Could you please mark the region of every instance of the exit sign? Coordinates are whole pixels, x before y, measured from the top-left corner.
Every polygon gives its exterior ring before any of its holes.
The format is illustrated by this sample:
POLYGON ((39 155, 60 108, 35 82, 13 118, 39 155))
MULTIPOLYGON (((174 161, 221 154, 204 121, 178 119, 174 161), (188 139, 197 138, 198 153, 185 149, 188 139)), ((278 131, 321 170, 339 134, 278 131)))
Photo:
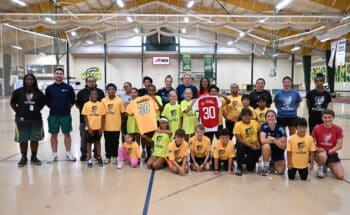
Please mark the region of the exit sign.
POLYGON ((166 64, 170 64, 170 58, 168 57, 153 57, 153 64, 162 65, 166 64))

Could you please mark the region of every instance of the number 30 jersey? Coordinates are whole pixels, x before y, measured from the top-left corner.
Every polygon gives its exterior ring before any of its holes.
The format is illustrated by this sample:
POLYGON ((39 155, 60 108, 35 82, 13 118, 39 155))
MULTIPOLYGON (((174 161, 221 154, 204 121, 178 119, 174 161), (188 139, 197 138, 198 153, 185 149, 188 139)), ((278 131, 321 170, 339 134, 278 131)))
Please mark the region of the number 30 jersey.
POLYGON ((192 108, 197 111, 199 112, 200 121, 203 125, 205 128, 205 132, 214 132, 218 130, 219 114, 219 109, 222 105, 220 98, 216 96, 203 95, 197 99, 192 108))
POLYGON ((126 111, 129 115, 134 115, 136 120, 137 125, 141 134, 144 134, 153 131, 157 130, 156 111, 158 110, 158 106, 155 102, 150 96, 146 95, 146 96, 139 97, 131 101, 129 105, 127 106, 126 111))

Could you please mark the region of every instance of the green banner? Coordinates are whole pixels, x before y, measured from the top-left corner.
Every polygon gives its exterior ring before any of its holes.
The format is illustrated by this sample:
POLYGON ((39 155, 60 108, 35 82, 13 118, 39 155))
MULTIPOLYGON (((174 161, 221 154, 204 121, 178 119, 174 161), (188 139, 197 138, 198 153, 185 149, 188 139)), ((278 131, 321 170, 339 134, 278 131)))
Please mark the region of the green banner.
MULTIPOLYGON (((334 81, 338 83, 341 83, 350 82, 350 64, 346 64, 342 66, 336 66, 335 69, 335 74, 334 81)), ((326 66, 318 66, 320 67, 315 67, 311 68, 311 75, 310 80, 313 84, 317 73, 322 73, 324 76, 326 81, 327 79, 327 70, 326 66)))
POLYGON ((182 70, 185 71, 191 71, 191 55, 189 54, 183 54, 182 57, 182 70))
POLYGON ((204 55, 204 69, 205 77, 209 78, 213 78, 213 65, 212 67, 213 61, 213 56, 211 55, 204 55))

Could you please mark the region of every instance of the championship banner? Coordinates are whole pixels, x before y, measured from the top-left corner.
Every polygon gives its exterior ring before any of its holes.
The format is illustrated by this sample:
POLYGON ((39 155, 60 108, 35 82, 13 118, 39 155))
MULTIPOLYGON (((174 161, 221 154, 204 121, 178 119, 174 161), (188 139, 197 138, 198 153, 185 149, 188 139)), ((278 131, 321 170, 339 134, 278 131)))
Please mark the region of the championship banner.
POLYGON ((331 55, 329 59, 328 66, 331 68, 333 68, 334 61, 336 49, 337 43, 338 42, 334 41, 332 42, 331 43, 331 55))
POLYGON ((182 57, 182 70, 185 71, 191 71, 191 55, 189 54, 183 54, 182 57))
POLYGON ((93 77, 97 80, 101 80, 101 73, 98 67, 92 67, 88 68, 83 74, 82 72, 82 80, 84 80, 89 77, 93 77))
POLYGON ((337 41, 337 46, 336 50, 335 65, 338 66, 344 66, 345 64, 345 60, 346 44, 346 40, 344 39, 342 39, 337 41))
POLYGON ((204 69, 205 77, 209 78, 213 78, 213 65, 212 67, 213 61, 213 56, 211 55, 204 55, 204 69))

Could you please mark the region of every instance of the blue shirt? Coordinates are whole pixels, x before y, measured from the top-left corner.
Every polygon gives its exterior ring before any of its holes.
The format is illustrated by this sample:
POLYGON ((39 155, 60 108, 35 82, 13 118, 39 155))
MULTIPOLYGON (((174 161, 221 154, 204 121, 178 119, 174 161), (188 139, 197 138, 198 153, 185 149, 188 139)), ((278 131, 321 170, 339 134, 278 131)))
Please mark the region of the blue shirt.
POLYGON ((300 95, 296 90, 292 89, 288 91, 282 90, 278 91, 276 95, 275 94, 274 102, 277 106, 277 117, 284 118, 296 117, 297 115, 297 108, 296 104, 301 102, 302 100, 300 95))
POLYGON ((183 84, 182 84, 180 85, 176 88, 176 89, 178 96, 178 100, 180 101, 184 100, 184 92, 186 88, 190 88, 192 89, 192 93, 193 93, 192 99, 194 99, 197 94, 198 89, 197 88, 196 86, 192 85, 191 85, 187 87, 183 84))
POLYGON ((278 124, 277 123, 274 130, 272 130, 270 129, 267 123, 265 123, 261 125, 260 133, 261 132, 263 132, 267 134, 267 138, 269 136, 279 139, 277 138, 286 137, 287 137, 285 130, 285 129, 278 124))
POLYGON ((158 90, 157 95, 158 95, 161 97, 163 104, 164 107, 168 102, 169 104, 169 92, 176 89, 171 88, 170 90, 167 90, 165 87, 163 88, 158 90))
POLYGON ((59 84, 55 83, 51 85, 50 85, 46 88, 45 95, 47 101, 47 105, 50 109, 50 115, 59 116, 63 116, 70 115, 71 107, 75 102, 75 96, 74 89, 69 85, 65 83, 59 84))

